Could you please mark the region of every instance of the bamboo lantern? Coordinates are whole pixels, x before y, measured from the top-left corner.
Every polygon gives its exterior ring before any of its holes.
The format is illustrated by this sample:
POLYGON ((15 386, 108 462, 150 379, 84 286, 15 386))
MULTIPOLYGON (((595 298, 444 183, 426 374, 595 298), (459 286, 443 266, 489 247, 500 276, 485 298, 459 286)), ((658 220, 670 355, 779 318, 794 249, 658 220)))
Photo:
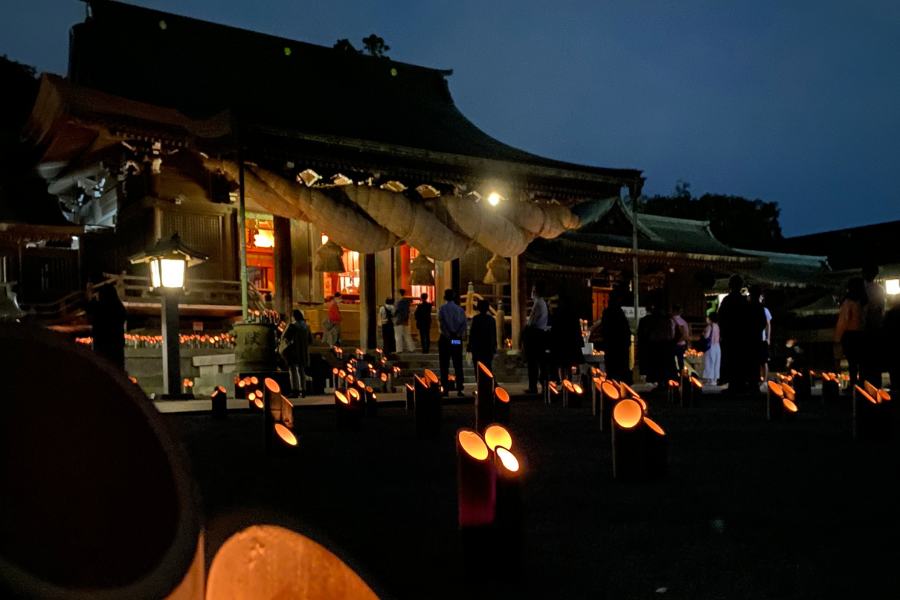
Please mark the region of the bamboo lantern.
POLYGON ((607 380, 602 382, 601 387, 600 406, 599 410, 600 418, 600 431, 610 431, 612 424, 612 416, 615 405, 621 400, 621 394, 618 387, 611 381, 607 380))
POLYGON ((782 385, 774 381, 769 380, 767 384, 766 417, 768 421, 781 420, 783 416, 783 409, 784 391, 782 385))
POLYGON ((217 386, 211 396, 211 414, 213 419, 221 420, 227 418, 227 392, 223 386, 217 386))
POLYGON ((464 564, 467 571, 480 573, 486 570, 494 554, 493 543, 493 524, 495 519, 496 499, 495 472, 491 458, 491 452, 480 435, 474 430, 462 429, 457 432, 456 440, 458 501, 458 523, 464 564))
POLYGON ((496 477, 496 495, 494 531, 497 550, 494 554, 497 570, 500 574, 513 575, 519 572, 522 566, 522 555, 524 544, 524 512, 522 499, 523 469, 521 462, 508 447, 498 446, 494 450, 493 460, 496 477))
POLYGON ((410 264, 410 285, 435 286, 435 281, 433 273, 435 267, 434 263, 427 258, 421 251, 410 264))
POLYGON ((415 411, 415 387, 408 383, 405 384, 406 390, 406 411, 415 411))
POLYGON ((701 405, 701 401, 703 385, 701 381, 692 375, 688 379, 685 384, 686 387, 682 390, 681 405, 683 407, 698 407, 701 405))
POLYGON ((782 420, 787 421, 792 421, 796 419, 798 412, 798 407, 796 403, 792 400, 786 397, 782 401, 782 420))
POLYGON ((376 417, 378 409, 377 406, 377 396, 372 387, 366 386, 365 390, 366 392, 366 402, 365 404, 367 417, 372 418, 376 417))
POLYGON ((478 362, 476 366, 476 382, 475 415, 476 431, 483 433, 485 428, 494 420, 493 410, 494 406, 494 395, 495 381, 492 373, 483 363, 478 362))
POLYGON ((486 428, 483 438, 487 446, 491 451, 495 451, 499 447, 503 447, 507 449, 512 449, 512 439, 510 433, 504 426, 497 424, 493 424, 486 428))
POLYGON ((474 430, 462 429, 457 432, 458 490, 458 522, 460 528, 489 525, 493 523, 495 515, 495 500, 494 475, 490 459, 490 451, 483 438, 474 430))
MULTIPOLYGON (((602 387, 603 379, 596 376, 592 380, 591 390, 592 404, 592 416, 598 416, 598 412, 602 401, 602 387)), ((592 368, 592 372, 596 371, 592 368)))
POLYGON ((563 407, 579 407, 582 405, 583 389, 580 385, 573 383, 568 380, 563 380, 563 407))
POLYGON ((293 412, 294 406, 292 402, 282 395, 281 398, 282 403, 281 414, 282 416, 281 421, 283 425, 292 430, 294 429, 294 419, 293 412))
POLYGON ((840 384, 837 377, 834 373, 822 373, 822 398, 824 403, 830 400, 838 399, 840 395, 840 384))
POLYGON ((667 388, 667 400, 669 404, 681 403, 681 398, 682 388, 679 381, 673 380, 669 380, 667 388))
POLYGON ((378 600, 377 596, 365 582, 339 558, 324 547, 297 532, 274 525, 251 525, 231 535, 214 554, 206 583, 206 600, 254 600, 284 598, 301 598, 339 600, 378 600))
POLYGON ((803 369, 799 371, 793 371, 794 375, 794 387, 797 401, 805 400, 810 398, 812 386, 811 379, 811 372, 807 369, 803 369))
POLYGON ((510 396, 506 390, 498 386, 494 391, 494 404, 493 415, 495 423, 508 424, 510 416, 510 396))
POLYGON ((358 394, 355 389, 345 391, 339 390, 334 391, 336 416, 336 425, 338 430, 355 430, 360 428, 360 415, 358 398, 358 394), (354 400, 351 396, 351 392, 357 396, 357 400, 354 400))
POLYGON ((627 384, 623 382, 620 382, 619 385, 621 397, 623 399, 628 399, 636 397, 640 395, 627 384))
POLYGON ((264 436, 265 448, 267 453, 272 453, 274 449, 275 424, 281 422, 281 408, 282 404, 280 391, 280 387, 274 379, 269 378, 265 378, 264 383, 264 389, 262 393, 264 409, 264 436))
POLYGON ((553 403, 557 401, 560 394, 560 390, 553 381, 546 381, 543 389, 544 395, 544 399, 545 403, 549 404, 553 403))
POLYGON ((667 437, 664 431, 657 423, 650 419, 645 417, 643 422, 647 425, 644 429, 645 456, 646 468, 645 472, 648 479, 659 479, 667 476, 667 437))
POLYGON ((246 399, 247 390, 246 389, 247 383, 242 379, 238 379, 235 383, 234 394, 236 399, 246 399))
POLYGON ((36 327, 0 324, 0 362, 3 366, 3 407, 0 419, 0 495, 4 506, 0 518, 0 598, 59 599, 102 599, 169 598, 173 600, 201 600, 204 588, 204 561, 203 508, 182 445, 170 426, 138 387, 87 349, 76 346, 59 334, 36 327), (13 402, 12 398, 32 398, 41 400, 13 402))
POLYGON ((425 379, 415 376, 415 426, 416 436, 420 438, 433 438, 439 436, 442 416, 442 396, 439 383, 436 382, 433 372, 425 370, 425 379))
POLYGON ((316 252, 317 257, 314 269, 315 271, 325 273, 338 273, 347 272, 343 260, 343 248, 330 239, 326 244, 322 245, 316 252))
POLYGON ((853 395, 853 437, 858 440, 888 438, 891 432, 890 423, 890 395, 885 391, 875 389, 875 393, 871 394, 858 386, 854 386, 853 395))
POLYGON ((483 280, 485 284, 503 285, 511 283, 510 272, 510 264, 506 259, 495 253, 487 264, 487 272, 483 280))
POLYGON ((613 412, 612 437, 612 449, 613 473, 615 480, 623 482, 638 481, 642 479, 644 474, 645 435, 643 431, 644 425, 643 411, 639 403, 631 399, 624 399, 617 403, 613 412))

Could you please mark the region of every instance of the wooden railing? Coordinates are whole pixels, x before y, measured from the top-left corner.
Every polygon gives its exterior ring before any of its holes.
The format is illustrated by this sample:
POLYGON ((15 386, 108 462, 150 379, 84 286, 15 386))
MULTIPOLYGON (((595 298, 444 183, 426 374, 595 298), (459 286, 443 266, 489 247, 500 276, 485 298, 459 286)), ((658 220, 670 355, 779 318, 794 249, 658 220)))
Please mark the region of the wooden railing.
MULTIPOLYGON (((85 315, 86 303, 97 298, 99 288, 108 285, 115 287, 118 296, 123 302, 136 301, 151 303, 161 303, 160 297, 150 292, 150 278, 124 274, 114 274, 104 273, 105 280, 96 284, 89 283, 86 290, 76 290, 54 302, 21 304, 22 310, 42 321, 59 322, 70 322, 85 315)), ((186 302, 193 304, 230 305, 241 306, 241 289, 239 281, 216 280, 188 280, 186 287, 186 302)), ((266 309, 265 300, 251 283, 248 287, 248 309, 262 311, 266 309)))

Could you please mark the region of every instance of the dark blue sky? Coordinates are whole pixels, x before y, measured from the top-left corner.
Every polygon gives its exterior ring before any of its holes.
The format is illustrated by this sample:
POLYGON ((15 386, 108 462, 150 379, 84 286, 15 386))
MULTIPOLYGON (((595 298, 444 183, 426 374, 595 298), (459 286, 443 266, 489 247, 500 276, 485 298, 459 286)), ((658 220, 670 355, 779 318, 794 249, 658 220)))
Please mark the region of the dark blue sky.
MULTIPOLYGON (((337 0, 130 0, 134 4, 329 46, 345 36, 356 44, 373 31, 387 40, 395 60, 455 70, 449 84, 458 107, 478 126, 503 142, 552 158, 593 165, 644 169, 648 194, 671 192, 678 178, 690 182, 694 195, 706 192, 740 195, 780 203, 784 233, 792 235, 900 219, 900 3, 895 0, 753 0, 610 0, 606 1, 460 0, 369 1, 337 0)), ((0 53, 50 72, 65 73, 69 27, 83 18, 85 5, 76 0, 30 0, 5 6, 0 24, 0 53)))

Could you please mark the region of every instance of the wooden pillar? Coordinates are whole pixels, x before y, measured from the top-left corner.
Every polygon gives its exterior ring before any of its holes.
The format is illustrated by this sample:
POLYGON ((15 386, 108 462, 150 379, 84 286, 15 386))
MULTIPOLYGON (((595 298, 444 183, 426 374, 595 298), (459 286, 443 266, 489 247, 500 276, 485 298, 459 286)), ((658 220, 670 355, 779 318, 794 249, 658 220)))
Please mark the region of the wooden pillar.
POLYGON ((291 219, 286 217, 274 216, 273 222, 274 226, 274 256, 275 288, 274 309, 286 317, 286 322, 290 323, 291 315, 293 308, 293 268, 291 238, 291 219))
POLYGON ((511 258, 511 301, 510 312, 511 320, 512 350, 518 352, 520 342, 525 323, 525 311, 528 296, 527 281, 527 270, 526 255, 523 251, 520 255, 511 258))
POLYGON ((376 263, 374 254, 362 254, 360 261, 360 337, 360 347, 364 349, 375 349, 377 342, 376 338, 377 326, 376 309, 378 305, 376 295, 376 263))

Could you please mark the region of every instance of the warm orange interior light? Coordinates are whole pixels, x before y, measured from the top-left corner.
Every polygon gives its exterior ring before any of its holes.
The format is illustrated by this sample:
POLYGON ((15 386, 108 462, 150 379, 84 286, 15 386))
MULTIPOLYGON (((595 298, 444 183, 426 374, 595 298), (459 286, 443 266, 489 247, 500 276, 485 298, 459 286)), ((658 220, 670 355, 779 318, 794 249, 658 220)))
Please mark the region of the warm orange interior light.
POLYGON ((791 396, 795 395, 795 391, 788 383, 785 383, 781 384, 782 389, 785 395, 791 396))
POLYGON ((641 398, 638 396, 634 396, 632 399, 637 402, 638 402, 641 407, 643 412, 645 412, 648 410, 648 406, 646 402, 641 398))
POLYGON ((458 435, 458 439, 461 446, 466 453, 477 460, 481 461, 487 459, 489 455, 489 450, 483 439, 476 432, 469 430, 461 430, 458 435))
POLYGON ((791 412, 796 413, 798 410, 797 405, 792 401, 786 398, 782 400, 784 408, 791 412))
POLYGON ((491 450, 495 450, 499 446, 507 448, 512 448, 512 443, 511 436, 507 429, 500 425, 495 424, 488 427, 484 433, 484 439, 487 445, 491 450))
POLYGON ((625 429, 630 429, 639 424, 643 416, 641 406, 633 400, 627 399, 616 404, 616 406, 613 412, 613 417, 616 423, 621 427, 625 429))
POLYGON ((428 388, 430 384, 429 380, 427 378, 423 379, 417 375, 414 375, 415 379, 419 382, 420 385, 426 388, 428 388))
POLYGON ((242 388, 246 386, 246 383, 243 380, 239 381, 238 384, 237 384, 239 388, 242 388))
POLYGON ((380 377, 382 382, 386 382, 388 378, 387 374, 383 373, 382 373, 380 377))
POLYGON ((783 390, 781 385, 776 382, 770 380, 768 383, 768 387, 771 392, 780 397, 783 396, 783 390))
POLYGON ((216 392, 224 394, 227 394, 227 390, 222 386, 217 386, 215 389, 216 392))
POLYGON ((890 401, 891 397, 889 393, 885 390, 882 389, 877 391, 877 395, 879 400, 882 401, 890 401))
POLYGON ((620 385, 622 385, 624 389, 631 397, 635 397, 640 396, 627 384, 623 383, 620 385))
POLYGON ((492 378, 493 378, 492 372, 482 363, 480 361, 477 366, 488 376, 492 378))
POLYGON ((234 376, 234 378, 233 379, 235 384, 238 384, 240 380, 238 376, 234 376))
POLYGON ((251 384, 251 380, 250 377, 246 377, 242 380, 244 381, 246 385, 250 385, 251 384))
POLYGON ((349 401, 347 397, 340 391, 335 391, 335 395, 336 397, 339 401, 340 402, 344 404, 349 404, 349 401))
POLYGON ((353 385, 353 383, 355 380, 355 378, 351 375, 347 375, 346 377, 346 381, 348 385, 353 385))
POLYGON ((367 393, 373 393, 373 388, 369 386, 366 386, 365 389, 367 393))
POLYGON ((274 393, 280 393, 280 387, 275 380, 270 378, 265 378, 265 385, 268 390, 274 393))
POLYGON ((702 382, 698 379, 695 377, 693 375, 690 379, 691 383, 698 388, 702 388, 703 386, 702 382))
POLYGON ((861 388, 857 385, 858 386, 854 386, 857 392, 861 394, 863 397, 869 401, 874 404, 877 404, 877 401, 871 396, 861 388))
POLYGON ((279 423, 275 425, 275 430, 278 435, 283 441, 289 445, 293 446, 297 446, 297 440, 293 433, 286 427, 279 423))
POLYGON ((602 391, 611 399, 616 400, 620 398, 620 393, 617 387, 608 381, 604 381, 602 385, 602 391))
POLYGON ((357 384, 360 388, 361 389, 365 389, 366 387, 366 385, 364 381, 363 380, 359 380, 358 379, 357 384))
POLYGON ((333 376, 334 375, 338 375, 339 373, 339 369, 336 367, 332 369, 333 376))
POLYGON ((650 419, 645 417, 644 421, 648 426, 653 431, 660 435, 665 435, 664 430, 654 421, 650 419))
POLYGON ((505 447, 496 447, 496 453, 505 469, 511 472, 517 472, 519 469, 519 462, 515 456, 505 447))
POLYGON ((256 399, 256 395, 254 392, 250 392, 248 395, 248 400, 253 401, 256 399))
POLYGON ((553 394, 557 395, 560 393, 559 390, 556 385, 555 382, 549 382, 549 386, 550 390, 553 394))
POLYGON ((563 380, 563 384, 567 391, 572 392, 574 392, 574 388, 572 383, 568 380, 563 380))
POLYGON ((496 398, 501 402, 505 403, 509 403, 510 399, 508 392, 502 388, 498 387, 495 391, 496 398))
POLYGON ((360 395, 356 388, 350 388, 349 391, 348 395, 352 401, 357 401, 357 403, 360 399, 360 395))
POLYGON ((863 381, 865 391, 870 395, 877 398, 878 393, 878 389, 868 381, 863 381))
POLYGON ((430 382, 439 383, 439 378, 430 370, 427 369, 424 371, 425 379, 430 382))
POLYGON ((343 379, 346 378, 347 374, 344 370, 340 370, 338 373, 339 378, 343 379))
POLYGON ((255 385, 256 384, 260 383, 259 382, 258 378, 255 376, 251 376, 250 379, 250 383, 255 385))
POLYGON ((414 386, 410 384, 407 383, 406 386, 408 390, 413 391, 414 391, 414 386))
POLYGON ((254 403, 257 408, 262 409, 264 408, 264 405, 262 399, 258 398, 254 401, 254 403))

